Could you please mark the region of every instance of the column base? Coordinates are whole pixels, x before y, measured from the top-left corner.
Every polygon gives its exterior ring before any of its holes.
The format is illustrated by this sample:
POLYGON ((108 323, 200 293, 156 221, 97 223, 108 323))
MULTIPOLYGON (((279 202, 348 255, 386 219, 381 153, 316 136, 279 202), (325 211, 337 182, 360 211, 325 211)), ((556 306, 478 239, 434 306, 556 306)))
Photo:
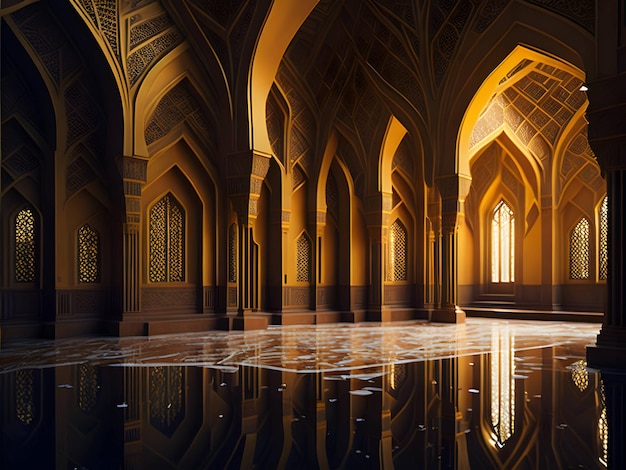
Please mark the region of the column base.
POLYGON ((592 346, 587 346, 587 365, 595 369, 610 370, 622 373, 626 373, 626 345, 623 340, 626 336, 626 328, 616 327, 612 327, 604 325, 597 337, 596 344, 592 346))
POLYGON ((261 314, 255 314, 251 309, 243 309, 245 310, 240 310, 236 316, 232 318, 232 330, 254 330, 265 329, 268 327, 270 316, 261 314))
POLYGON ((431 322, 450 323, 464 323, 466 318, 466 313, 461 309, 457 306, 447 308, 447 307, 431 310, 430 320, 431 322))

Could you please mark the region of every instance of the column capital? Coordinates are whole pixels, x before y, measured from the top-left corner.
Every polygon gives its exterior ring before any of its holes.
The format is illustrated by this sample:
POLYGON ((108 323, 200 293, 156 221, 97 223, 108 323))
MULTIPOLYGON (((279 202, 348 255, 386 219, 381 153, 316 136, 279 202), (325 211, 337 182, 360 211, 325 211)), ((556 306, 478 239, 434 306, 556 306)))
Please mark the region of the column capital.
POLYGON ((148 160, 142 157, 130 156, 122 156, 118 158, 118 167, 122 178, 126 181, 135 181, 145 183, 147 179, 147 166, 148 160))
POLYGON ((240 223, 244 224, 248 224, 250 220, 255 220, 257 213, 257 204, 262 189, 263 181, 269 169, 272 156, 266 153, 252 149, 234 153, 228 155, 227 176, 227 187, 228 195, 238 216, 240 223))

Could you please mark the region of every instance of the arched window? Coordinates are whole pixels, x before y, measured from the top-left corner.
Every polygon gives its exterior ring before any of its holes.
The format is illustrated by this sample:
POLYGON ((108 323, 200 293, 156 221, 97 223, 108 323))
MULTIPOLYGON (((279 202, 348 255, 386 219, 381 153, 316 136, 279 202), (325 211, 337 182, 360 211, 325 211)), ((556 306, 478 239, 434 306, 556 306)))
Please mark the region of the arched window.
POLYGON ((180 282, 185 280, 185 214, 183 208, 170 193, 156 203, 150 211, 149 240, 150 257, 149 278, 151 282, 180 282))
POLYGON ((407 247, 407 242, 408 238, 406 229, 400 220, 396 220, 390 227, 389 238, 389 260, 387 272, 387 281, 406 281, 408 276, 407 275, 408 270, 407 265, 408 258, 407 247))
POLYGON ((311 282, 311 261, 312 251, 311 242, 304 232, 297 241, 296 245, 297 251, 297 269, 296 282, 311 282))
POLYGON ((580 280, 589 279, 590 272, 589 267, 589 246, 590 224, 588 219, 583 216, 570 233, 569 240, 569 260, 570 264, 569 279, 580 280))
POLYGON ((600 222, 599 245, 599 279, 604 280, 608 279, 608 197, 605 196, 600 209, 600 222))
POLYGON ((78 228, 78 283, 96 283, 100 281, 100 250, 99 233, 86 224, 78 228))
POLYGON ((38 261, 37 250, 38 228, 37 220, 34 211, 29 208, 25 208, 18 213, 15 219, 14 229, 15 251, 15 263, 14 267, 15 281, 19 283, 28 283, 37 281, 38 261))
POLYGON ((515 224, 514 213, 503 200, 495 208, 491 222, 491 281, 494 283, 507 283, 515 281, 515 224))

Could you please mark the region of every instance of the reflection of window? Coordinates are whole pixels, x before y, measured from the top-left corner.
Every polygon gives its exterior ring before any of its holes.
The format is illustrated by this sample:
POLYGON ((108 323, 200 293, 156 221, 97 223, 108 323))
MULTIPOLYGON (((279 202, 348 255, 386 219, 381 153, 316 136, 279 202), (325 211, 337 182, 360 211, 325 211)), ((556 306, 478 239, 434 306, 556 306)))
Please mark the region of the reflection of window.
POLYGON ((571 379, 578 389, 582 392, 588 387, 589 381, 589 374, 587 368, 586 369, 587 364, 585 360, 580 360, 575 362, 570 366, 571 372, 571 379))
POLYGON ((589 220, 583 217, 570 233, 570 241, 569 245, 570 249, 570 268, 569 279, 589 279, 589 237, 590 227, 589 220))
POLYGON ((506 330, 502 331, 494 327, 492 331, 492 340, 490 360, 491 398, 491 422, 493 430, 493 440, 495 445, 502 448, 514 432, 515 404, 514 361, 514 337, 506 330))
POLYGON ((35 215, 31 209, 22 209, 17 215, 15 219, 14 233, 15 239, 15 278, 16 282, 32 282, 36 281, 37 275, 37 260, 36 249, 37 227, 35 215))
POLYGON ((608 465, 608 430, 607 411, 606 406, 603 406, 600 417, 598 423, 598 430, 600 445, 600 452, 601 454, 599 458, 600 463, 605 467, 609 466, 608 465))
POLYGON ((310 282, 311 278, 311 257, 312 251, 311 242, 306 234, 302 234, 297 241, 297 269, 296 282, 310 282))
POLYGON ((396 220, 390 227, 389 238, 389 265, 387 271, 387 281, 407 281, 407 233, 406 229, 400 220, 396 220))
POLYGON ((184 417, 183 373, 183 368, 180 366, 157 366, 150 369, 149 390, 150 424, 167 436, 172 436, 184 417))
POLYGON ((25 425, 31 424, 34 418, 35 409, 35 405, 33 393, 34 385, 34 374, 32 369, 17 370, 15 374, 16 411, 16 415, 20 422, 25 425))
POLYGON ((185 214, 183 209, 173 196, 168 194, 156 203, 150 211, 149 233, 150 265, 150 282, 171 282, 184 281, 185 214))
POLYGON ((91 412, 96 407, 99 391, 100 389, 98 375, 98 368, 92 364, 84 363, 79 366, 79 385, 78 402, 80 409, 87 413, 91 412))
POLYGON ((606 280, 608 276, 608 197, 604 197, 600 210, 600 223, 599 246, 599 279, 606 280))
POLYGON ((99 237, 98 232, 93 230, 87 223, 78 229, 78 266, 79 270, 78 283, 94 283, 100 281, 99 256, 99 237))
POLYGON ((514 259, 515 225, 514 213, 504 201, 501 201, 494 211, 491 223, 491 281, 495 283, 503 282, 504 283, 515 281, 514 269, 515 265, 514 259))

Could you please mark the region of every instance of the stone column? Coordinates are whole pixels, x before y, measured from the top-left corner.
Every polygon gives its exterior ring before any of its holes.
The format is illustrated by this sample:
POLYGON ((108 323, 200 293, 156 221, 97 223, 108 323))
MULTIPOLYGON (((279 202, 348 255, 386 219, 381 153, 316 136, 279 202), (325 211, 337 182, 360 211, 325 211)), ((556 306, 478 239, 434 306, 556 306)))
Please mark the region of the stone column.
POLYGON ((146 181, 147 160, 124 156, 121 161, 125 202, 125 220, 123 228, 123 313, 141 312, 141 294, 140 283, 141 269, 140 262, 141 258, 140 253, 141 245, 140 241, 141 225, 141 198, 142 188, 146 181))
POLYGON ((440 257, 439 272, 441 277, 440 300, 437 306, 432 313, 431 320, 441 322, 460 323, 465 321, 465 313, 457 305, 458 267, 457 247, 458 243, 458 215, 461 211, 462 201, 469 190, 470 180, 457 174, 437 179, 437 184, 442 198, 441 227, 439 242, 440 257))
POLYGON ((271 156, 254 150, 249 150, 228 155, 228 195, 238 217, 238 248, 237 279, 238 301, 237 316, 239 320, 235 322, 235 328, 254 328, 262 325, 255 319, 246 322, 242 321, 246 315, 252 312, 252 307, 256 307, 254 303, 255 294, 259 288, 258 278, 252 270, 258 268, 252 258, 254 254, 253 228, 257 213, 257 205, 263 182, 269 168, 271 156))
POLYGON ((590 103, 587 114, 589 122, 589 141, 605 176, 607 184, 608 208, 608 256, 607 301, 603 324, 595 346, 587 349, 588 362, 591 366, 626 369, 626 264, 624 254, 624 247, 626 243, 626 219, 624 215, 626 208, 626 137, 622 126, 626 118, 626 76, 619 74, 589 84, 589 93, 590 103))
POLYGON ((595 346, 587 348, 588 365, 598 368, 626 369, 626 263, 624 259, 624 248, 626 232, 626 220, 623 213, 626 208, 626 136, 624 132, 624 124, 626 117, 626 28, 619 10, 619 2, 598 2, 596 6, 597 28, 597 78, 588 82, 588 92, 589 104, 587 111, 589 143, 595 154, 607 181, 608 211, 608 257, 607 302, 603 324, 595 346))
POLYGON ((367 201, 367 219, 370 242, 370 255, 371 259, 370 264, 370 285, 368 315, 367 313, 368 320, 379 321, 388 321, 391 319, 389 310, 385 308, 384 294, 387 265, 387 251, 389 218, 392 207, 392 193, 381 192, 369 197, 367 201))

